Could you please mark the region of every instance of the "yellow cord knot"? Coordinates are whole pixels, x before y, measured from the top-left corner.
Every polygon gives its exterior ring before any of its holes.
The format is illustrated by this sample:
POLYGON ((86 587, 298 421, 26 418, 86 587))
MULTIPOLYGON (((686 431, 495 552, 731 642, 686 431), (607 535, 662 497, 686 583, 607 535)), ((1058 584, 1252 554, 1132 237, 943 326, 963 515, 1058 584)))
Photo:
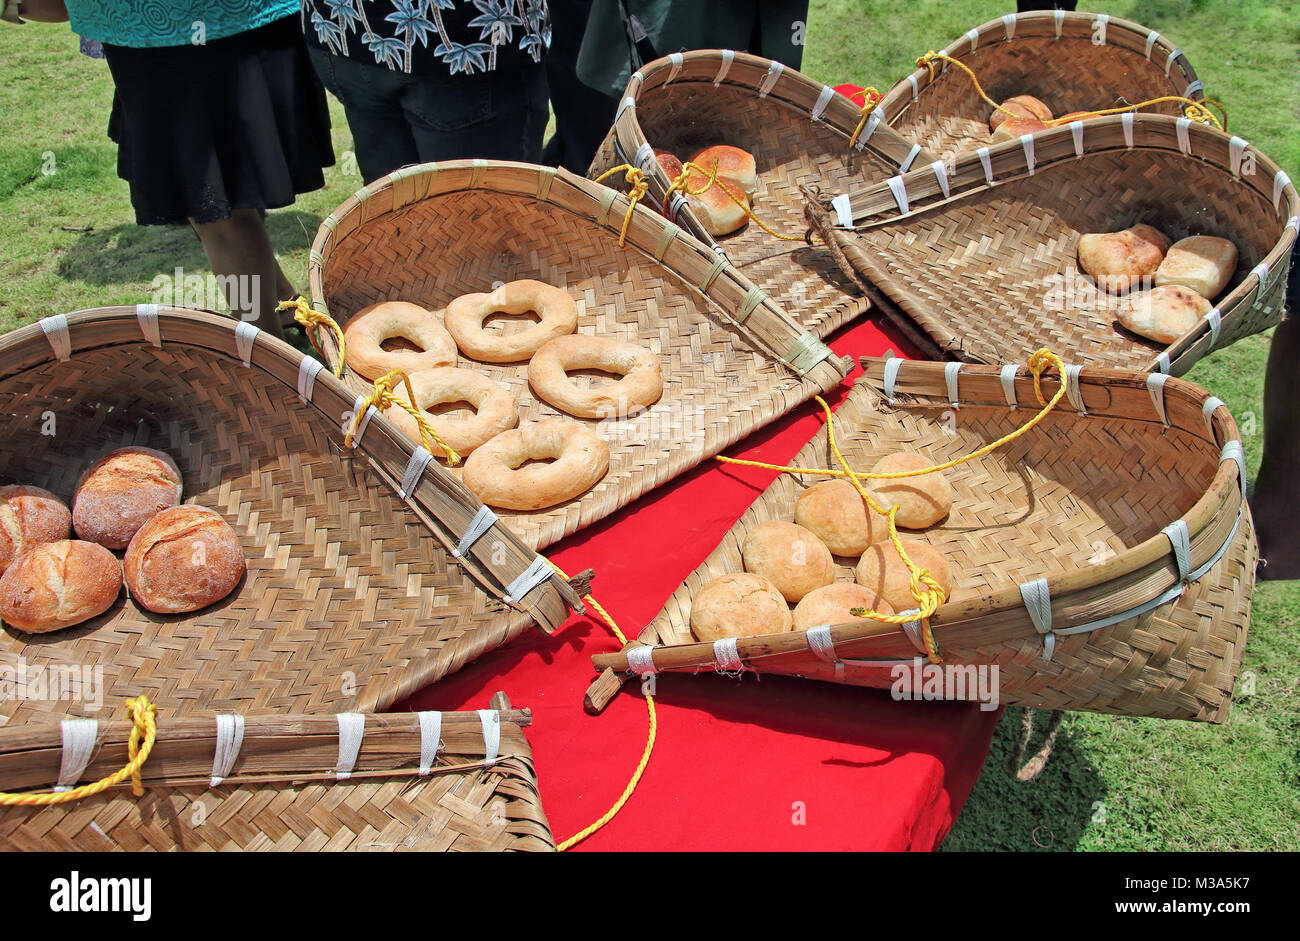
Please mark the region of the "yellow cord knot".
POLYGON ((371 405, 382 412, 395 404, 413 417, 420 432, 422 445, 432 453, 435 444, 443 451, 449 464, 454 467, 460 463, 460 456, 437 432, 430 424, 425 413, 420 409, 408 376, 401 369, 395 369, 373 381, 374 389, 356 410, 344 439, 345 447, 351 448, 356 431, 371 405), (405 385, 409 401, 400 398, 392 391, 399 382, 405 385))
POLYGON ((870 115, 883 99, 882 93, 873 86, 868 86, 862 90, 864 98, 861 110, 861 116, 857 126, 851 136, 849 144, 851 148, 856 145, 859 137, 870 115))
POLYGON ((927 68, 931 82, 935 77, 935 62, 948 57, 942 56, 934 50, 931 50, 918 57, 915 61, 915 65, 919 68, 927 68))
POLYGON ((643 198, 648 190, 648 182, 639 168, 626 164, 622 164, 598 176, 596 182, 601 183, 607 178, 619 172, 625 172, 625 181, 629 187, 628 205, 619 235, 619 246, 623 247, 636 204, 643 198))
POLYGON ((336 377, 341 377, 345 358, 345 341, 343 332, 337 323, 327 314, 313 309, 302 296, 277 304, 277 312, 293 309, 295 321, 304 327, 306 333, 313 347, 322 357, 327 359, 317 338, 317 333, 321 327, 327 328, 334 335, 338 348, 337 361, 332 371, 336 377))

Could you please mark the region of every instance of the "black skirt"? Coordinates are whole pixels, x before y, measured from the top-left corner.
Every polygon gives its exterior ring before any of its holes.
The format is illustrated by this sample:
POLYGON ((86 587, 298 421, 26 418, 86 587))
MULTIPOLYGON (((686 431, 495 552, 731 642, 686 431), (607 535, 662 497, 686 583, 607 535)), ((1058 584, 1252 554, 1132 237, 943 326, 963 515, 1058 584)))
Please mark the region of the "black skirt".
POLYGON ((108 134, 118 145, 118 174, 128 182, 138 224, 144 225, 207 223, 229 218, 235 209, 270 209, 291 205, 297 195, 324 187, 322 168, 334 164, 326 95, 311 65, 296 14, 252 30, 199 45, 153 48, 134 48, 105 44, 104 51, 116 88, 108 134))

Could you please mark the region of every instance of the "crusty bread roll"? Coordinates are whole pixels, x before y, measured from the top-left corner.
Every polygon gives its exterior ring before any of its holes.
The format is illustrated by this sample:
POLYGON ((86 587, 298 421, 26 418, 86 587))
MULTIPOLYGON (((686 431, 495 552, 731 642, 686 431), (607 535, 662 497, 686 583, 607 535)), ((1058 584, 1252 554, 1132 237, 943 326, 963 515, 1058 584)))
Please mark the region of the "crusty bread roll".
MULTIPOLYGON (((897 503, 899 508, 895 519, 898 526, 909 529, 924 529, 937 523, 948 515, 953 503, 953 490, 942 471, 911 477, 872 481, 871 490, 884 509, 888 510, 890 505, 897 503)), ((904 451, 888 455, 876 463, 871 473, 894 473, 924 469, 936 464, 917 453, 904 451)))
POLYGON ((757 189, 756 162, 752 154, 739 148, 728 145, 716 145, 697 152, 689 161, 707 172, 711 171, 713 160, 717 160, 718 178, 733 181, 746 196, 752 196, 757 189))
POLYGON ((794 609, 792 617, 794 630, 801 631, 820 625, 833 625, 858 620, 851 612, 853 608, 864 608, 883 615, 895 614, 895 609, 875 593, 857 584, 848 582, 838 582, 814 590, 804 597, 794 609))
MULTIPOLYGON (((748 198, 734 182, 720 178, 703 193, 686 195, 687 203, 710 235, 717 237, 733 233, 746 225, 748 221, 746 210, 749 204, 748 198), (724 188, 733 195, 733 199, 723 192, 724 188)), ((706 182, 694 173, 690 178, 690 185, 697 189, 706 182)))
POLYGON ((692 598, 690 624, 692 632, 698 640, 710 643, 725 637, 738 637, 791 631, 793 623, 790 610, 780 592, 765 578, 750 572, 722 576, 704 585, 692 598))
POLYGON ((71 532, 71 514, 67 507, 53 494, 39 487, 22 485, 0 486, 0 575, 23 552, 39 544, 67 539, 71 532))
POLYGON ((833 479, 820 482, 804 491, 797 500, 795 510, 795 522, 811 532, 824 543, 833 555, 857 557, 872 543, 886 537, 888 527, 884 518, 870 510, 852 483, 843 479, 833 479))
POLYGON ((1132 287, 1140 287, 1145 279, 1149 285, 1171 245, 1171 240, 1158 230, 1148 225, 1139 223, 1127 229, 1110 233, 1092 233, 1081 235, 1078 245, 1079 267, 1096 281, 1097 286, 1110 293, 1122 293, 1132 287))
MULTIPOLYGON (((918 603, 912 593, 910 572, 891 542, 882 542, 871 546, 862 555, 856 567, 855 576, 857 583, 885 600, 897 612, 915 609, 918 603)), ((949 563, 941 552, 924 541, 903 538, 902 544, 912 562, 928 570, 950 596, 952 588, 952 578, 949 563)))
POLYGON ((1049 125, 1039 120, 1032 118, 1006 118, 992 134, 991 138, 994 143, 998 142, 1017 139, 1023 135, 1036 133, 1050 129, 1049 125))
POLYGON ((1238 262, 1238 252, 1234 243, 1226 239, 1208 236, 1191 236, 1174 243, 1169 249, 1155 274, 1155 286, 1182 285, 1211 301, 1222 293, 1232 277, 1238 262))
POLYGON ((162 510, 136 532, 125 554, 125 579, 132 595, 141 606, 156 613, 171 614, 197 610, 228 596, 244 576, 247 566, 243 550, 234 531, 218 512, 198 505, 184 505, 162 510))
POLYGON ((674 154, 668 151, 659 149, 654 149, 654 155, 660 167, 670 180, 676 180, 681 174, 684 168, 682 161, 674 154))
POLYGON ((112 606, 121 591, 123 581, 122 566, 109 550, 98 544, 79 540, 64 539, 35 546, 16 559, 0 578, 0 620, 23 632, 42 633, 69 627, 99 615, 112 606))
POLYGON ((1050 121, 1053 117, 1052 111, 1041 100, 1029 95, 1019 95, 1008 98, 1001 103, 1001 108, 1006 110, 994 110, 990 119, 990 130, 995 131, 1007 120, 1013 118, 1030 119, 1042 122, 1050 121))
POLYGON ((835 567, 830 551, 812 532, 797 524, 781 521, 769 521, 752 528, 747 535, 742 546, 742 554, 746 571, 762 576, 774 585, 787 601, 796 603, 812 590, 834 582, 835 567))
POLYGON ((82 475, 75 490, 72 506, 72 523, 78 537, 114 549, 124 549, 139 528, 161 510, 178 504, 182 493, 182 477, 172 458, 161 451, 140 447, 126 447, 110 453, 94 463, 82 475))
POLYGON ((1117 319, 1122 326, 1138 335, 1165 345, 1171 344, 1193 327, 1211 308, 1211 303, 1199 294, 1181 285, 1170 284, 1134 293, 1124 298, 1117 310, 1117 319))

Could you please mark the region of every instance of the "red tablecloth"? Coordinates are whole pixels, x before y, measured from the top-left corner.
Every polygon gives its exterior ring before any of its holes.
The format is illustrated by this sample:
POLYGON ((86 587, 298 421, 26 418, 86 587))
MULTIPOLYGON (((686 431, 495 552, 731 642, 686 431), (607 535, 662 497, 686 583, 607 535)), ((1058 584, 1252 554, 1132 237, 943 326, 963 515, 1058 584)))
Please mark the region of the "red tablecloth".
MULTIPOLYGON (((895 702, 883 691, 775 676, 730 678, 714 674, 665 674, 658 677, 658 742, 641 784, 619 816, 577 848, 591 850, 932 850, 949 830, 981 769, 998 715, 967 703, 895 702)), ((619 646, 595 615, 573 619, 553 635, 531 632, 397 705, 395 709, 482 709, 494 691, 505 690, 514 705, 531 707, 536 721, 529 731, 544 805, 558 842, 602 816, 622 792, 643 750, 647 727, 646 708, 637 683, 631 682, 599 717, 584 714, 581 697, 594 676, 590 655, 619 646)), ((768 484, 773 474, 711 461, 552 548, 548 555, 570 575, 590 565, 596 569, 594 593, 629 637, 634 637, 768 484)), ((773 463, 786 463, 821 427, 820 410, 812 403, 753 435, 727 453, 773 463)), ((866 321, 845 328, 830 344, 841 355, 879 355, 890 347, 906 355, 906 344, 866 321)), ((827 400, 835 407, 843 391, 827 400)))

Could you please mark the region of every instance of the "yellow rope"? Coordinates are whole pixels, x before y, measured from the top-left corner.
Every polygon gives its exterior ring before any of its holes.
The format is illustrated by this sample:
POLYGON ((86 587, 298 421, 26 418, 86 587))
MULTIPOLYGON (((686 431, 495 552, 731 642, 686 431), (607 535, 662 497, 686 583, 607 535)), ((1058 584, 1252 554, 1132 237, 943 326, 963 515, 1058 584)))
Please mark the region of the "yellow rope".
MULTIPOLYGON (((706 170, 698 165, 688 161, 683 163, 683 170, 671 183, 665 195, 664 206, 667 212, 668 201, 673 192, 680 190, 688 195, 697 196, 703 194, 716 185, 718 180, 717 171, 718 159, 714 158, 711 170, 706 170), (691 189, 689 179, 692 172, 704 175, 706 179, 700 190, 691 189)), ((744 211, 748 218, 770 235, 780 240, 804 242, 810 240, 805 236, 792 236, 779 233, 763 222, 746 203, 724 186, 717 186, 727 197, 744 211)), ((812 241, 820 241, 813 236, 812 241)))
MULTIPOLYGON (((567 850, 596 832, 612 820, 624 806, 638 785, 648 765, 657 735, 657 718, 653 695, 647 692, 645 698, 648 714, 648 736, 642 756, 629 782, 620 796, 610 809, 597 820, 560 844, 557 849, 562 852, 567 850)), ((588 593, 583 598, 599 615, 621 644, 627 646, 628 640, 604 607, 588 593)), ((569 577, 551 561, 551 565, 564 579, 569 577)))
POLYGON ((443 451, 450 466, 456 466, 460 461, 460 456, 438 433, 429 422, 426 415, 419 407, 408 376, 401 369, 395 369, 374 381, 374 389, 356 410, 345 436, 345 446, 350 448, 357 430, 368 408, 373 406, 382 411, 394 405, 398 406, 412 416, 420 432, 422 445, 432 453, 434 442, 443 451), (394 395, 393 388, 399 381, 405 385, 409 398, 409 403, 394 395))
POLYGON ((631 187, 628 204, 620 232, 619 239, 620 248, 624 246, 627 233, 635 206, 644 196, 648 189, 648 183, 640 169, 627 164, 623 164, 609 170, 597 177, 595 182, 601 183, 607 178, 621 171, 625 173, 625 182, 631 187))
MULTIPOLYGON (((1101 116, 1135 111, 1148 106, 1168 102, 1179 102, 1184 104, 1184 114, 1192 120, 1213 125, 1220 130, 1226 130, 1227 118, 1226 111, 1220 103, 1213 99, 1208 99, 1198 102, 1185 97, 1172 95, 1151 99, 1132 105, 1086 112, 1088 116, 1101 116), (1209 108, 1210 103, 1218 108, 1223 116, 1221 122, 1209 108)), ((928 68, 930 80, 934 81, 936 74, 936 61, 945 61, 955 65, 969 77, 981 98, 996 110, 1016 118, 1024 117, 1005 108, 986 94, 974 72, 962 62, 945 54, 930 51, 916 59, 916 66, 928 68)), ((1057 118, 1042 123, 1055 127, 1064 120, 1057 118)))
POLYGON ((126 707, 131 717, 133 725, 128 742, 128 763, 122 769, 99 781, 60 792, 10 793, 0 792, 0 806, 45 806, 69 802, 96 795, 131 777, 133 793, 136 797, 144 795, 140 770, 152 752, 156 739, 156 707, 143 695, 126 701, 126 707))
POLYGON ((814 397, 823 410, 827 425, 828 443, 841 470, 778 465, 717 455, 720 462, 788 473, 848 478, 874 512, 887 517, 889 540, 909 571, 911 591, 920 614, 883 615, 868 609, 852 609, 852 615, 898 625, 919 619, 922 624, 922 634, 929 658, 934 662, 939 662, 938 650, 930 631, 929 618, 946 599, 941 586, 925 568, 914 563, 905 553, 896 525, 897 504, 886 510, 877 503, 860 481, 874 479, 893 480, 940 472, 985 455, 1029 432, 1056 406, 1067 391, 1064 362, 1054 353, 1044 347, 1030 356, 1028 366, 1034 380, 1035 393, 1041 407, 1040 411, 1014 431, 970 453, 938 465, 916 470, 881 473, 859 473, 853 470, 842 454, 835 439, 833 414, 821 396, 814 397), (1060 378, 1060 386, 1050 400, 1045 399, 1041 386, 1042 375, 1050 367, 1055 367, 1060 378))
POLYGON ((849 145, 851 149, 856 144, 859 136, 864 128, 869 116, 883 99, 883 95, 873 86, 868 86, 859 93, 864 94, 864 101, 862 106, 860 119, 850 139, 849 145))
POLYGON ((325 327, 333 333, 338 347, 337 361, 333 369, 335 377, 341 377, 345 358, 345 341, 343 332, 337 323, 327 314, 315 310, 300 296, 291 300, 282 302, 277 305, 277 312, 293 309, 295 321, 302 325, 313 347, 322 357, 326 358, 316 335, 320 327, 325 327))

